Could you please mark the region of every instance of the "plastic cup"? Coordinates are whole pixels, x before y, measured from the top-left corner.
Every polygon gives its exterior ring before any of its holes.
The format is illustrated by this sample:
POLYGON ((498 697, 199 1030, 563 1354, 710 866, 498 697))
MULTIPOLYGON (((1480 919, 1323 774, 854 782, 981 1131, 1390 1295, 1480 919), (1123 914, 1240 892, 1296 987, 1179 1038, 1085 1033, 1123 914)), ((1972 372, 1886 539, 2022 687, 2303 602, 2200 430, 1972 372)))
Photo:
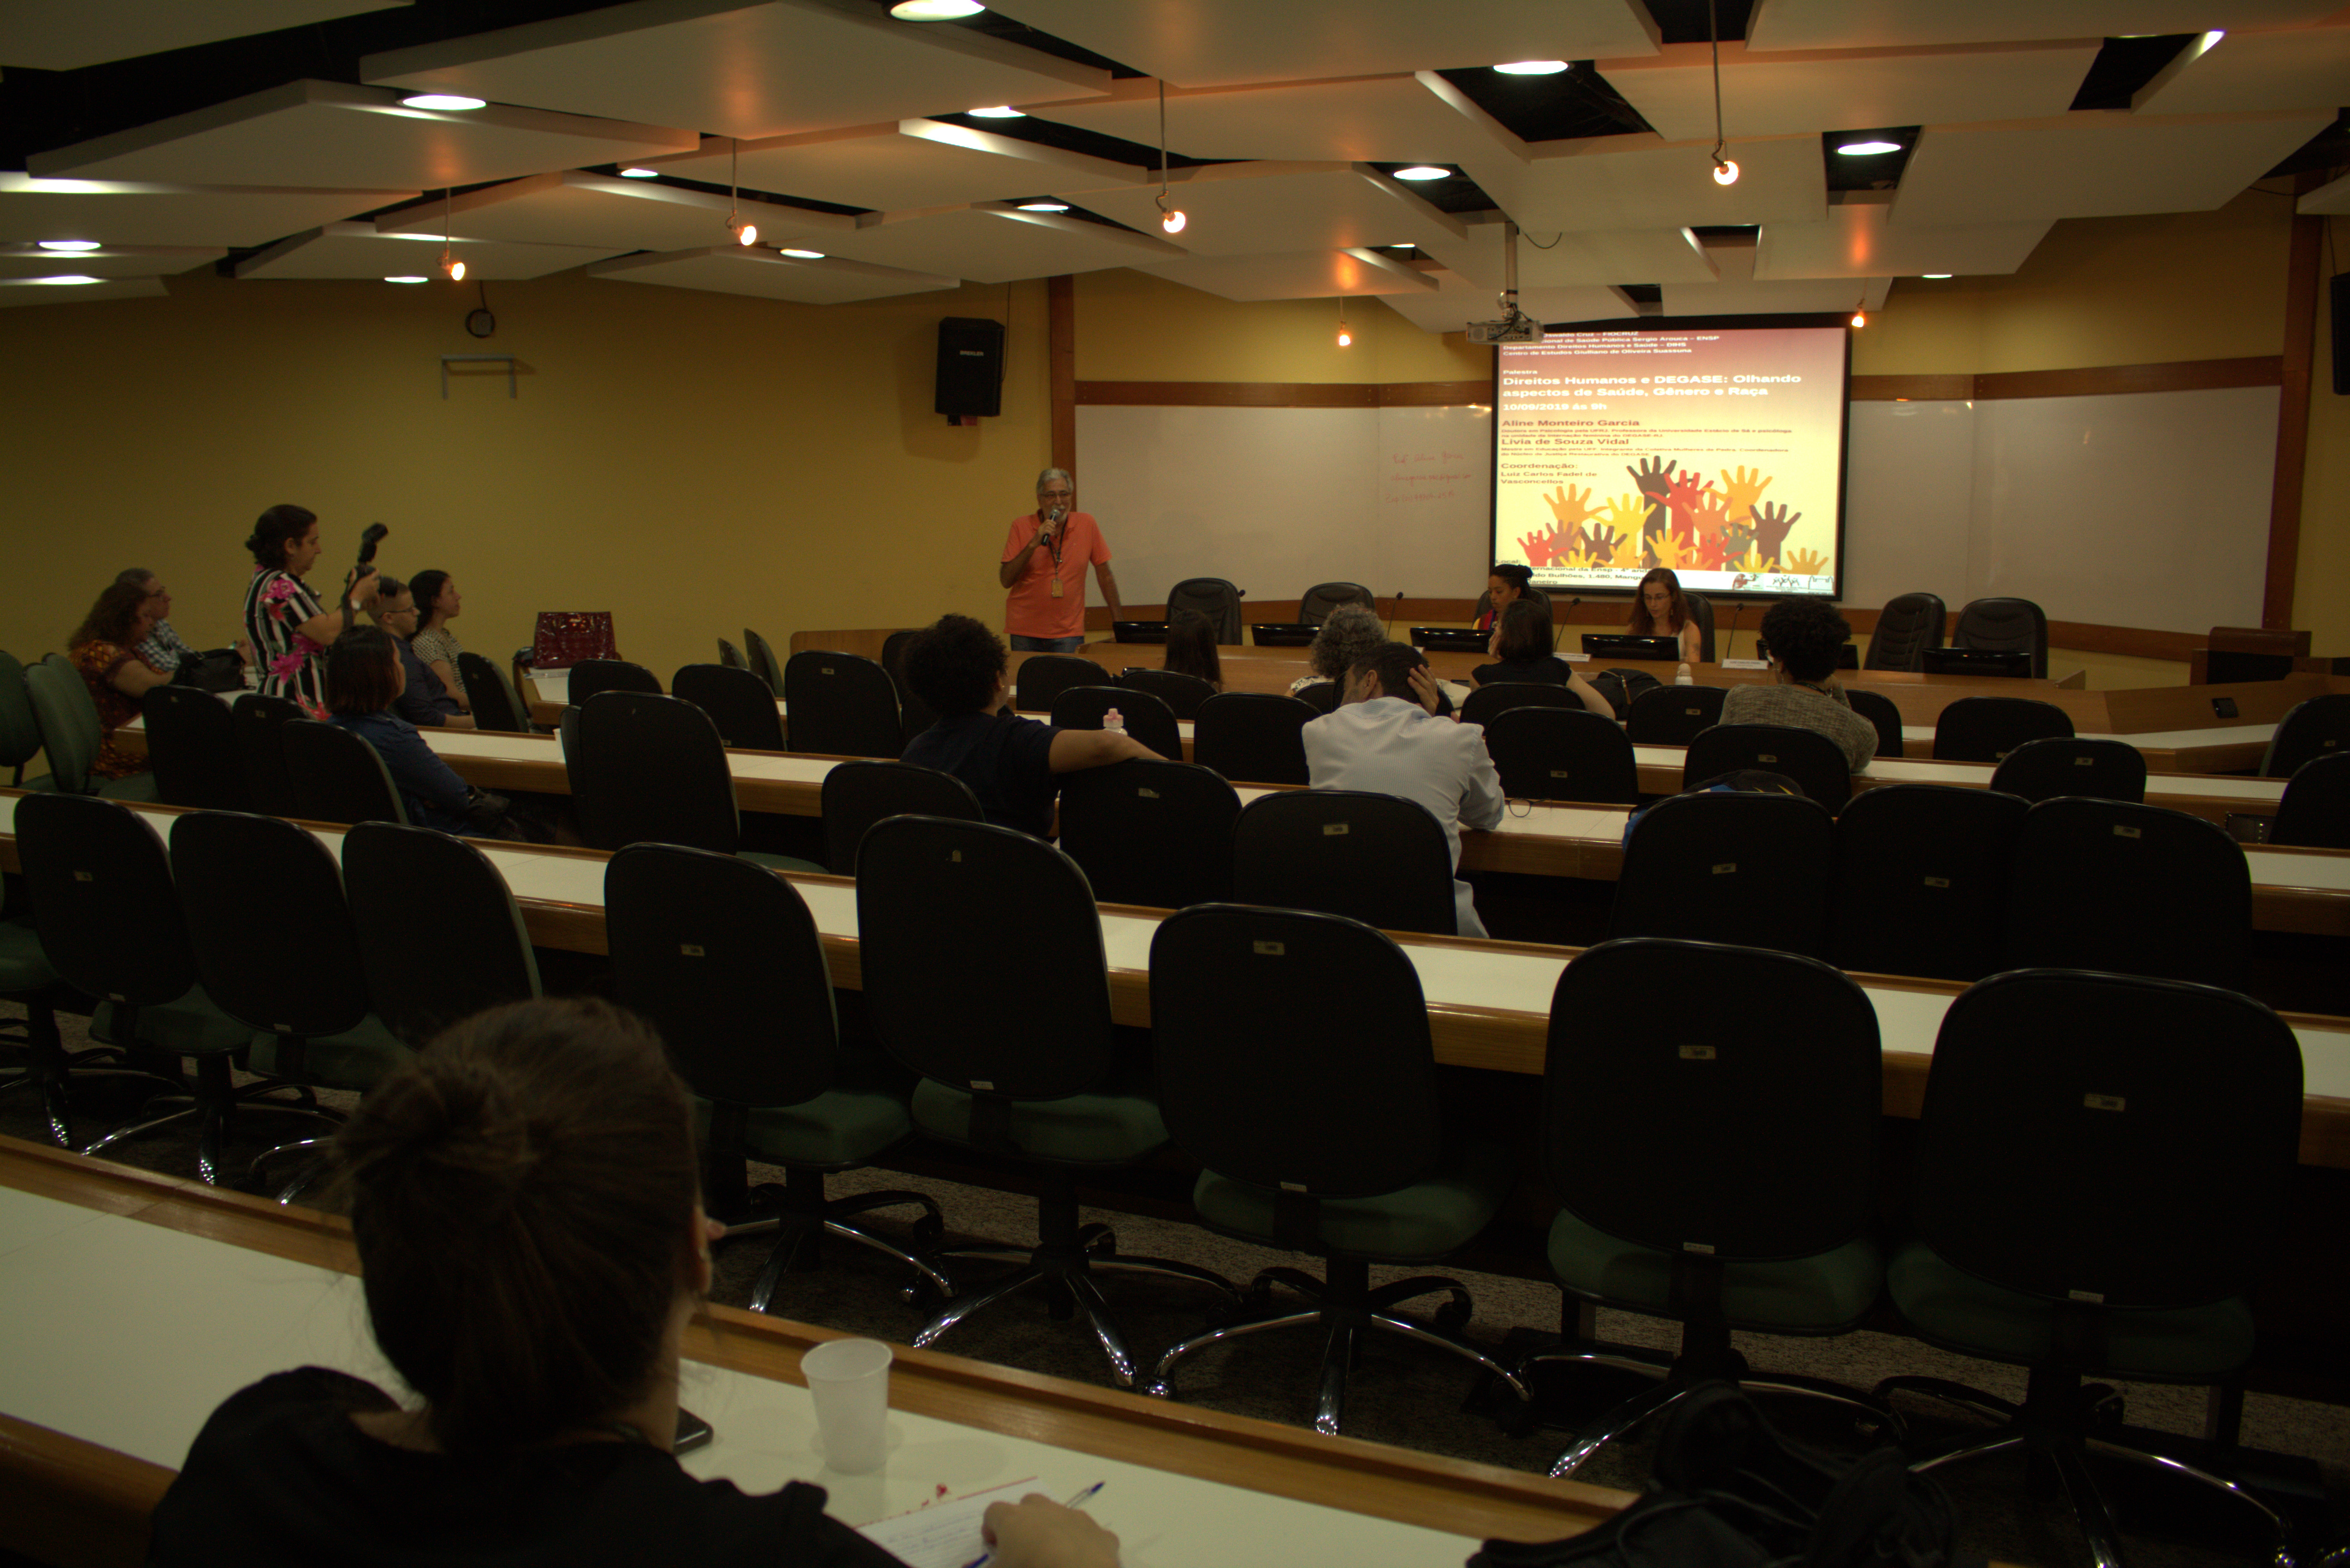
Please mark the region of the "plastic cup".
POLYGON ((868 1337, 835 1340, 811 1348, 802 1356, 801 1370, 813 1399, 827 1468, 844 1474, 865 1474, 880 1469, 886 1460, 886 1420, 888 1409, 888 1377, 893 1352, 889 1345, 868 1337))

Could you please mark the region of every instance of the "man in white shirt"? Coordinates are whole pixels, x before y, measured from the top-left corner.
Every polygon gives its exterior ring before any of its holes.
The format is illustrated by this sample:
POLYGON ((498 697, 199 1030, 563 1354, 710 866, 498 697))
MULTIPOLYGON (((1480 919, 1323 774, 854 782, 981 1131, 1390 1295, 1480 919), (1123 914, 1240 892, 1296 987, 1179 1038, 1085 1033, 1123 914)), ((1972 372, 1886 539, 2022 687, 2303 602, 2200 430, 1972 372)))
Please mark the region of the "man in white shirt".
MULTIPOLYGON (((1311 786, 1379 792, 1412 801, 1430 812, 1447 831, 1455 869, 1460 858, 1460 826, 1488 829, 1502 821, 1505 802, 1495 767, 1484 744, 1482 726, 1437 718, 1438 690, 1423 657, 1410 645, 1387 641, 1347 671, 1341 707, 1306 724, 1302 731, 1311 786)), ((1457 934, 1482 938, 1487 934, 1476 912, 1470 886, 1454 878, 1457 934)))

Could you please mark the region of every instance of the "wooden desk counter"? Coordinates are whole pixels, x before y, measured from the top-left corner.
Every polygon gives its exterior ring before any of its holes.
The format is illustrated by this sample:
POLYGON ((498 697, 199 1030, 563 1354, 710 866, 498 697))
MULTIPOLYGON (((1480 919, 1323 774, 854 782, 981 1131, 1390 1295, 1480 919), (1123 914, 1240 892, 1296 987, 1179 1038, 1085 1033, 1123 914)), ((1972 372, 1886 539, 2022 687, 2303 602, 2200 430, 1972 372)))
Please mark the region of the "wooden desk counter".
MULTIPOLYGON (((833 1514, 858 1524, 929 1501, 934 1480, 965 1492, 1029 1478, 1056 1496, 1110 1475, 1100 1514, 1155 1563, 1396 1565, 1460 1561, 1482 1536, 1550 1540, 1590 1528, 1632 1500, 1627 1493, 1243 1417, 899 1345, 890 1375, 892 1460, 875 1477, 835 1477, 808 1449, 814 1424, 797 1366, 802 1352, 837 1333, 761 1314, 709 1306, 687 1332, 686 1402, 717 1428, 716 1441, 681 1461, 690 1472, 764 1492, 797 1474, 828 1486, 833 1514)), ((348 1226, 338 1218, 0 1137, 0 1269, 21 1331, 38 1334, 44 1355, 10 1357, 0 1372, 0 1494, 10 1497, 12 1531, 75 1547, 63 1560, 138 1563, 144 1553, 144 1520, 212 1406, 255 1377, 308 1361, 391 1382, 364 1325, 348 1226), (190 1356, 185 1334, 154 1334, 147 1293, 130 1282, 167 1278, 203 1326, 204 1355, 190 1356)))

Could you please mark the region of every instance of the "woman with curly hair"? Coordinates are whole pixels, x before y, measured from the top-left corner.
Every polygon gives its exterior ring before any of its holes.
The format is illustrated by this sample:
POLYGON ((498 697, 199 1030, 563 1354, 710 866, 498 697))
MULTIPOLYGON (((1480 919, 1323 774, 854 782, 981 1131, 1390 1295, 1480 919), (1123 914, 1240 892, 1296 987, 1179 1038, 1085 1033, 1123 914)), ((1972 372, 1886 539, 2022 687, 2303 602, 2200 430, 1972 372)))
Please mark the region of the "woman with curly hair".
POLYGON ((99 777, 116 779, 148 771, 149 762, 119 747, 114 737, 119 727, 140 715, 141 700, 148 690, 170 682, 172 673, 151 666, 137 650, 154 628, 156 618, 146 586, 118 581, 102 591, 88 615, 68 641, 68 656, 91 692, 101 722, 101 745, 90 769, 99 777))

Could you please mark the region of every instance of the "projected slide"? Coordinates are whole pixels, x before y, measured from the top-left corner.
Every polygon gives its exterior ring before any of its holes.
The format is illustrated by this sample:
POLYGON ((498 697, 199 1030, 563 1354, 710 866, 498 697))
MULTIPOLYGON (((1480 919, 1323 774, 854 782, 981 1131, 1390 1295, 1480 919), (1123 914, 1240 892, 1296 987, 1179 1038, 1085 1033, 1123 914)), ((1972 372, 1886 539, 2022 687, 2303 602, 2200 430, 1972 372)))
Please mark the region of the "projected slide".
POLYGON ((1503 345, 1497 349, 1495 560, 1525 562, 1547 591, 1631 590, 1647 569, 1672 567, 1686 588, 1730 593, 1835 595, 1838 574, 1848 344, 1843 327, 1705 327, 1550 333, 1542 345, 1503 345))

